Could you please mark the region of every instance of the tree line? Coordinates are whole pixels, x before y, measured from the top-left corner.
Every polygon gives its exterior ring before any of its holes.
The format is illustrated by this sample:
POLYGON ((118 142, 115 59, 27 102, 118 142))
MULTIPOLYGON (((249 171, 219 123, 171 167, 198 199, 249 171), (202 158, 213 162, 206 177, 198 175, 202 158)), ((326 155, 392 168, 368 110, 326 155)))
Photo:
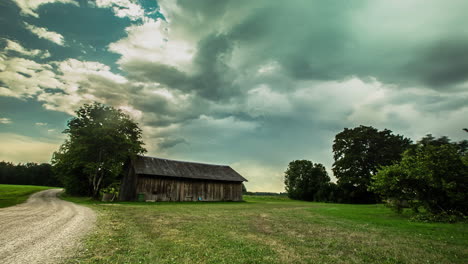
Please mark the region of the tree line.
POLYGON ((337 179, 336 183, 331 182, 325 167, 321 164, 305 160, 297 160, 290 162, 285 173, 285 186, 289 197, 293 199, 312 201, 347 203, 372 203, 383 202, 400 213, 404 207, 410 208, 419 213, 422 209, 426 214, 437 215, 457 215, 468 216, 468 141, 453 142, 447 137, 436 138, 429 134, 415 143, 401 135, 394 135, 388 128, 381 131, 369 126, 360 126, 352 129, 346 128, 335 136, 333 147, 334 162, 332 168, 333 173, 337 179))
POLYGON ((52 168, 51 164, 45 163, 37 164, 39 163, 23 163, 15 164, 10 162, 0 161, 0 183, 3 184, 29 185, 50 186, 58 187, 63 186, 59 180, 56 176, 52 168))

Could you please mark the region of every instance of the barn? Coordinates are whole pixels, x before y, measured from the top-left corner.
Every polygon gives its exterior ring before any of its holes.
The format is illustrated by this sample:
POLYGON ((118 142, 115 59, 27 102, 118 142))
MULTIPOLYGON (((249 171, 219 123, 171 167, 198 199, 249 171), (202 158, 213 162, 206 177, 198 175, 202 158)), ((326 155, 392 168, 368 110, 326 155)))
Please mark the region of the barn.
POLYGON ((122 181, 119 197, 120 201, 132 201, 137 199, 141 199, 155 201, 242 201, 242 183, 247 180, 229 166, 180 161, 144 156, 138 156, 126 163, 125 170, 125 174, 122 181))

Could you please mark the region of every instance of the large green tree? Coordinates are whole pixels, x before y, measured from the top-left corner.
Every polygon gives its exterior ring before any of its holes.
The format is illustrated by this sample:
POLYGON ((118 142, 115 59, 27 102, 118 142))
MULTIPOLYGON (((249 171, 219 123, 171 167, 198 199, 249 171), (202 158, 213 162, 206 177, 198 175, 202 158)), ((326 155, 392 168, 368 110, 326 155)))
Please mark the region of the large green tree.
POLYGON ((378 201, 378 196, 368 190, 371 180, 371 176, 375 174, 380 166, 385 166, 397 162, 401 159, 401 154, 411 145, 411 140, 400 135, 393 135, 391 130, 385 129, 380 131, 370 126, 361 126, 351 129, 346 128, 341 132, 336 135, 333 146, 334 159, 335 161, 332 169, 337 180, 338 186, 343 190, 344 202, 361 203, 372 203, 378 201))
POLYGON ((143 147, 142 136, 142 131, 134 121, 127 115, 120 110, 97 103, 90 105, 86 104, 76 111, 76 117, 72 119, 68 122, 68 128, 64 131, 69 137, 54 155, 52 161, 54 168, 61 179, 68 193, 83 195, 90 195, 97 198, 100 190, 118 179, 125 161, 133 156, 147 152, 143 147))
POLYGON ((325 195, 321 193, 322 189, 326 187, 330 180, 325 168, 321 163, 313 163, 307 160, 296 160, 289 163, 288 167, 285 173, 285 187, 289 197, 293 199, 311 201, 315 201, 325 195))
POLYGON ((421 207, 432 214, 449 213, 462 213, 468 216, 468 165, 466 161, 467 151, 467 141, 463 141, 456 143, 451 143, 447 137, 436 139, 429 134, 404 153, 401 162, 381 168, 373 178, 372 189, 379 194, 393 207, 399 211, 405 206, 409 206, 416 211, 421 207))

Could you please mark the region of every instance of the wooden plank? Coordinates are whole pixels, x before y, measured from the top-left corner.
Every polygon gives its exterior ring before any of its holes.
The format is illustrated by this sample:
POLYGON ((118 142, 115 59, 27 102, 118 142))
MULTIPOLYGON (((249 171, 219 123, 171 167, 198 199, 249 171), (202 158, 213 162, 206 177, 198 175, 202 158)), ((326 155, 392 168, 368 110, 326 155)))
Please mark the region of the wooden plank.
POLYGON ((151 176, 151 177, 139 175, 137 184, 136 185, 136 193, 142 192, 146 194, 147 199, 158 201, 198 201, 199 196, 203 201, 242 201, 242 190, 241 183, 237 182, 208 181, 200 180, 160 177, 151 176))

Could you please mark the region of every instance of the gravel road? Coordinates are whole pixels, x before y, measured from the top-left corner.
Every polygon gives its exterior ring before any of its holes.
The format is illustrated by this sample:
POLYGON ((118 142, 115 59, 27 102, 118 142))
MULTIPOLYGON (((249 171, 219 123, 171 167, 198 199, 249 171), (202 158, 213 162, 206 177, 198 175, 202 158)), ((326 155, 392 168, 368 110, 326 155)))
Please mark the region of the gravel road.
POLYGON ((0 209, 0 263, 6 264, 9 263, 15 264, 28 263, 58 263, 71 254, 79 245, 79 239, 94 226, 96 215, 91 209, 58 199, 57 194, 61 192, 61 189, 50 189, 33 194, 25 203, 11 207, 3 208, 0 209))

